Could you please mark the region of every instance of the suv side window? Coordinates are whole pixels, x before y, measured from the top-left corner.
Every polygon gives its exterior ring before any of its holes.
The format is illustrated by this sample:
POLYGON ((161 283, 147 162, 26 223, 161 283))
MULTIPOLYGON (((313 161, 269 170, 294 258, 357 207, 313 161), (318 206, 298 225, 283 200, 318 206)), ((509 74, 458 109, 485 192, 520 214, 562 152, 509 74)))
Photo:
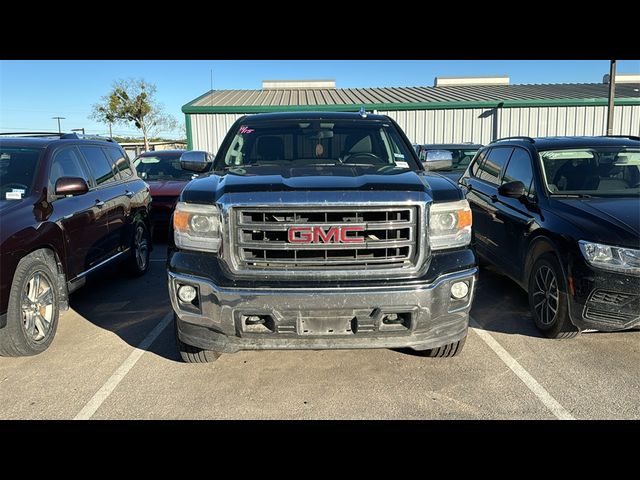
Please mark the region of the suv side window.
POLYGON ((502 181, 502 184, 513 181, 520 181, 524 184, 526 193, 531 194, 533 175, 531 158, 526 150, 519 148, 515 148, 505 171, 502 181))
POLYGON ((131 169, 131 165, 128 157, 124 154, 117 148, 113 147, 107 147, 106 150, 108 155, 112 161, 115 167, 116 171, 118 171, 122 180, 127 180, 133 176, 133 173, 131 169))
POLYGON ((101 148, 97 146, 80 146, 79 149, 84 156, 98 186, 104 185, 116 181, 115 174, 115 169, 101 148))
POLYGON ((54 155, 49 175, 49 191, 54 194, 56 181, 60 178, 65 177, 76 177, 83 178, 89 184, 89 176, 84 167, 75 147, 68 147, 58 151, 54 155))
POLYGON ((471 176, 478 178, 480 174, 481 170, 480 169, 486 157, 487 153, 490 150, 484 150, 479 153, 475 161, 471 167, 470 172, 471 176))
POLYGON ((493 147, 490 151, 486 158, 486 161, 480 166, 479 178, 495 185, 499 185, 499 180, 503 169, 512 153, 513 149, 512 147, 493 147))

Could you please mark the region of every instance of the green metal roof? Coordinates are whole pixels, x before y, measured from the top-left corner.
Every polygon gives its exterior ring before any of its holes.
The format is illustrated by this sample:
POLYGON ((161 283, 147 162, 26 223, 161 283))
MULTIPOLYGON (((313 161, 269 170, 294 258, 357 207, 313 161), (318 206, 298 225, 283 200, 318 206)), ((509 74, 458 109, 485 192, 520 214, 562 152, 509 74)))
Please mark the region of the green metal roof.
MULTIPOLYGON (((608 84, 592 83, 588 84, 529 84, 476 86, 472 85, 427 87, 353 88, 240 90, 216 90, 207 92, 182 107, 183 113, 255 113, 296 110, 353 111, 363 106, 367 109, 392 110, 411 110, 457 108, 490 108, 502 103, 503 107, 567 106, 584 105, 607 105, 608 84)), ((640 104, 640 84, 636 83, 616 84, 616 104, 640 104)))

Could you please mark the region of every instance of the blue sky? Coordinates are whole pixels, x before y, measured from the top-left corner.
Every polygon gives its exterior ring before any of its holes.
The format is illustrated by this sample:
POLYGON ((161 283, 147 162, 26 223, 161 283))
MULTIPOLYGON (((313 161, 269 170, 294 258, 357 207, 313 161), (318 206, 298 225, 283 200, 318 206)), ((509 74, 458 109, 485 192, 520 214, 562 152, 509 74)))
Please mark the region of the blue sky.
MULTIPOLYGON (((121 78, 142 78, 158 86, 158 98, 168 112, 181 122, 185 121, 180 107, 210 89, 210 69, 214 69, 214 89, 260 89, 262 79, 335 79, 338 87, 432 86, 435 76, 490 75, 509 75, 512 83, 599 83, 609 68, 609 60, 549 61, 526 60, 516 61, 485 61, 401 60, 351 61, 237 60, 123 61, 55 61, 0 61, 0 132, 42 130, 57 131, 57 123, 53 116, 67 117, 62 122, 62 130, 84 127, 88 133, 108 134, 108 127, 88 120, 92 105, 109 92, 112 82, 121 78)), ((618 61, 617 73, 640 73, 640 61, 618 61)), ((115 126, 114 134, 138 136, 138 131, 133 126, 115 126)))

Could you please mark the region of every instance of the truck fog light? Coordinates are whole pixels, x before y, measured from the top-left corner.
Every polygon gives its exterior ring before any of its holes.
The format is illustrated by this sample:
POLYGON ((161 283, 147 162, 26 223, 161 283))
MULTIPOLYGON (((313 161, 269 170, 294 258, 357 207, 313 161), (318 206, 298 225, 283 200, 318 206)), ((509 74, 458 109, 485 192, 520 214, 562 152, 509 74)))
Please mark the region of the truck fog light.
POLYGON ((196 297, 197 293, 195 288, 189 285, 181 285, 178 289, 178 296, 180 300, 186 303, 191 303, 196 297))
POLYGON ((467 296, 469 288, 466 282, 457 282, 452 284, 451 289, 451 296, 456 299, 461 299, 467 296))

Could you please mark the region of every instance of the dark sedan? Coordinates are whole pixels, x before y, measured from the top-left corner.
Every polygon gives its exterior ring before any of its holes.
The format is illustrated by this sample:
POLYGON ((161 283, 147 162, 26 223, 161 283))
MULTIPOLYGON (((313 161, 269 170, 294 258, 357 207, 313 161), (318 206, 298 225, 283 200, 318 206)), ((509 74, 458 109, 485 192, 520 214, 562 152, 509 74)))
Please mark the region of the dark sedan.
POLYGON ((569 338, 586 329, 607 331, 624 330, 640 326, 640 137, 567 137, 543 138, 513 137, 494 142, 481 150, 460 180, 473 212, 473 241, 480 258, 493 264, 527 290, 532 316, 537 326, 550 338, 569 338))
POLYGON ((149 184, 152 199, 151 210, 151 220, 155 232, 165 233, 168 229, 169 220, 179 196, 184 187, 195 175, 191 172, 182 169, 180 163, 180 157, 186 150, 166 150, 162 151, 148 151, 139 156, 132 162, 139 176, 149 184))

